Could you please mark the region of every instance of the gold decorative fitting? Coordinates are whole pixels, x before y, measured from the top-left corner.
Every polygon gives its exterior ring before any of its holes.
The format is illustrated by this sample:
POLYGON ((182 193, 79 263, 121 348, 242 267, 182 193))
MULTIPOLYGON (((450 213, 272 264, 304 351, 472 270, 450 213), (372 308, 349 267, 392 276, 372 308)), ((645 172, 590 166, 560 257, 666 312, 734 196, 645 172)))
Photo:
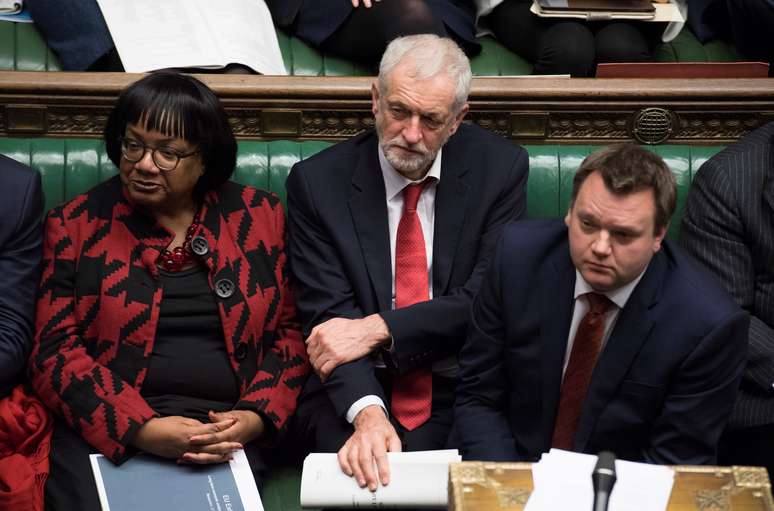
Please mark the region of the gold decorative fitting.
POLYGON ((720 490, 700 490, 696 492, 695 500, 696 508, 702 511, 727 511, 731 509, 731 506, 729 496, 727 492, 720 490))
POLYGON ((650 145, 660 144, 668 139, 674 131, 675 124, 672 113, 668 110, 662 108, 650 107, 641 110, 635 114, 632 130, 632 134, 639 142, 650 145))

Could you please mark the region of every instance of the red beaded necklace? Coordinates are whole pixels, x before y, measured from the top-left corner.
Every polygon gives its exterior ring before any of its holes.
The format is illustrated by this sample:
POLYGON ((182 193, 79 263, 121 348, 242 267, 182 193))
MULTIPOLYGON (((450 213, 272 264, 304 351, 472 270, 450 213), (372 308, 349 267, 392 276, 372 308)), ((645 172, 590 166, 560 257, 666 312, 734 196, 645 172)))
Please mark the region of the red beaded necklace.
POLYGON ((194 216, 192 223, 187 230, 184 242, 181 246, 175 247, 172 251, 164 249, 159 256, 157 263, 163 270, 170 272, 175 272, 180 271, 193 262, 194 258, 190 247, 192 239, 199 225, 199 218, 198 213, 194 216))

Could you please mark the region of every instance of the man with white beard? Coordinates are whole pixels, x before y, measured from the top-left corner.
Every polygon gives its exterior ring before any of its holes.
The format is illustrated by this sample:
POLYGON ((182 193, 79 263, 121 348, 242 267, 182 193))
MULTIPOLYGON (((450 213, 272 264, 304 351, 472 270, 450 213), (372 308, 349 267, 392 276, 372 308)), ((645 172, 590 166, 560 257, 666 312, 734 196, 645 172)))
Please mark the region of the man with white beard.
POLYGON ((439 449, 449 446, 458 352, 465 338, 470 304, 505 223, 524 215, 528 159, 525 150, 476 126, 463 124, 472 74, 466 57, 453 41, 433 35, 415 35, 394 39, 382 57, 378 80, 372 86, 372 109, 377 127, 296 164, 288 178, 289 256, 296 284, 298 309, 314 371, 300 397, 293 433, 313 451, 338 452, 341 469, 372 490, 389 483, 388 451, 439 449))

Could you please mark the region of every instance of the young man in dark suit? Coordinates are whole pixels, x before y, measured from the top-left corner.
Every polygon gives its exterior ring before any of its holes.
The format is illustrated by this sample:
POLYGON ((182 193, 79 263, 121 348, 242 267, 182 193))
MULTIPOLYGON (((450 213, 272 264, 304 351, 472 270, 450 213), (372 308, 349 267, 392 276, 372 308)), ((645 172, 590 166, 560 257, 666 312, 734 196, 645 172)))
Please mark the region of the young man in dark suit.
POLYGON ((0 203, 0 269, 0 398, 6 396, 14 385, 21 379, 32 344, 35 300, 40 271, 42 231, 43 198, 40 175, 32 169, 0 154, 0 188, 3 192, 3 199, 0 203))
POLYGON ((767 466, 770 475, 774 474, 774 122, 766 125, 733 144, 704 163, 693 180, 683 217, 681 241, 685 248, 714 274, 742 308, 750 312, 749 358, 734 411, 731 417, 728 430, 721 439, 719 458, 721 463, 767 466))
POLYGON ((446 446, 451 426, 458 351, 464 340, 470 304, 504 224, 524 214, 528 160, 525 150, 476 126, 461 124, 466 112, 471 73, 467 58, 451 40, 427 34, 393 40, 382 58, 378 81, 371 86, 375 128, 296 164, 288 178, 289 256, 297 287, 297 303, 314 372, 300 398, 297 418, 298 434, 311 440, 313 450, 337 452, 343 470, 372 489, 389 481, 386 451, 437 449, 446 446))
POLYGON ((571 205, 564 220, 513 222, 505 230, 473 308, 469 336, 460 356, 460 381, 455 408, 456 426, 465 459, 534 460, 552 447, 592 454, 607 449, 624 459, 667 464, 714 464, 717 441, 732 408, 745 359, 748 317, 723 290, 664 237, 675 206, 676 186, 671 172, 660 157, 633 144, 601 150, 585 159, 574 178, 571 205))

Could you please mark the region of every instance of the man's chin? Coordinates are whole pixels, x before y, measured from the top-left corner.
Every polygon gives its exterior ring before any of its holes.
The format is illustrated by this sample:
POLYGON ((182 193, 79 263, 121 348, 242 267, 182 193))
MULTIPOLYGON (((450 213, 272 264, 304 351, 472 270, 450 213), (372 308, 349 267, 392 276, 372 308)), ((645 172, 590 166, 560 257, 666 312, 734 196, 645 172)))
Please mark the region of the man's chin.
POLYGON ((605 292, 614 288, 615 284, 615 279, 613 275, 609 274, 601 273, 597 271, 590 271, 586 270, 581 272, 584 279, 596 292, 605 292))
POLYGON ((401 158, 388 153, 386 156, 390 164, 398 171, 402 173, 414 173, 426 166, 425 159, 420 157, 416 158, 401 158))

